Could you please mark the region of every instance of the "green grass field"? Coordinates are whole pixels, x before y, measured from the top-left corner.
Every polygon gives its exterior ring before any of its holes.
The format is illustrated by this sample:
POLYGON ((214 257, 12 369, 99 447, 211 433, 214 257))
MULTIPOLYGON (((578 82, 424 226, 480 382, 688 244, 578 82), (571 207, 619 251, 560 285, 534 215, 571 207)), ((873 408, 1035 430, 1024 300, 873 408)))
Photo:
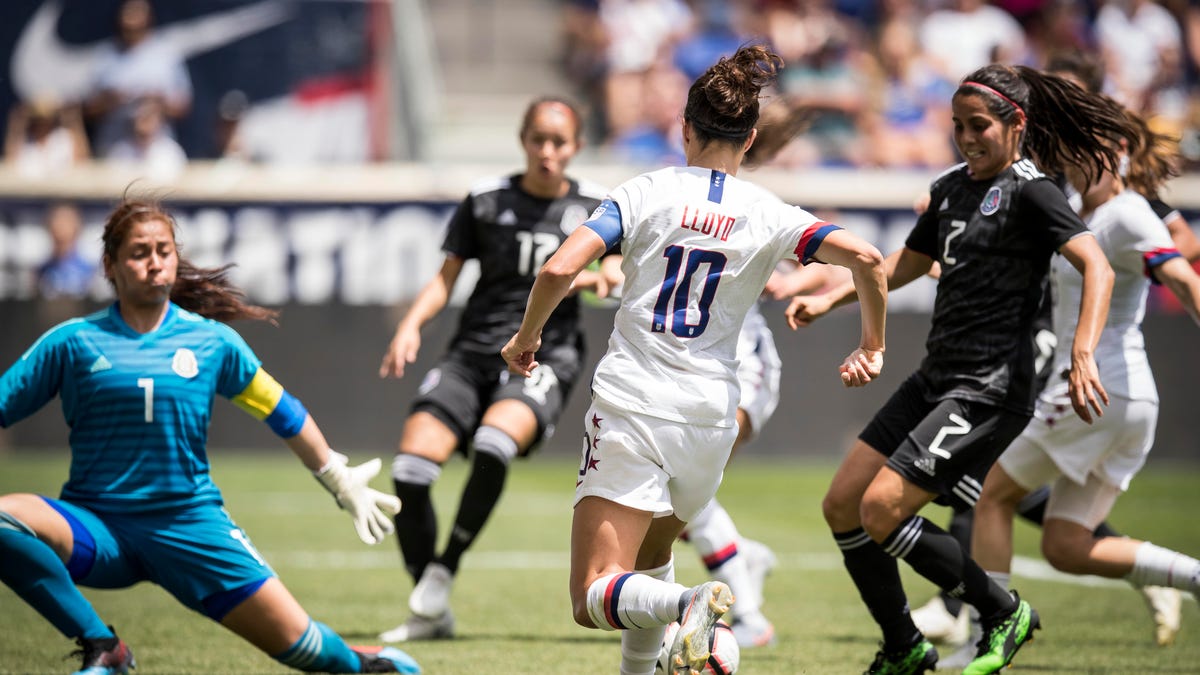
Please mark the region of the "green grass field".
MULTIPOLYGON (((517 466, 500 507, 475 548, 466 557, 453 594, 459 637, 452 641, 417 643, 406 647, 429 673, 615 673, 620 659, 617 634, 579 628, 572 623, 566 591, 568 531, 576 465, 567 459, 544 457, 517 466)), ((861 673, 874 654, 877 633, 844 570, 819 513, 819 502, 834 467, 828 463, 755 462, 751 456, 728 472, 720 497, 747 536, 765 541, 778 552, 781 565, 767 581, 765 611, 776 624, 779 641, 774 647, 743 652, 741 673, 783 675, 861 673)), ((231 513, 309 612, 356 643, 367 644, 405 617, 410 584, 393 541, 374 548, 360 544, 346 516, 282 447, 276 454, 216 452, 215 472, 231 513)), ((1153 645, 1150 619, 1139 595, 1122 583, 1053 576, 1037 557, 1036 532, 1018 525, 1018 554, 1032 559, 1017 569, 1013 582, 1042 614, 1044 630, 1018 657, 1015 673, 1200 673, 1200 618, 1195 601, 1185 601, 1184 627, 1175 646, 1163 649, 1153 645)), ((85 591, 106 621, 113 623, 136 652, 140 673, 271 673, 288 671, 208 620, 183 608, 157 587, 143 584, 125 591, 85 591)), ((1151 465, 1118 505, 1112 522, 1128 533, 1195 554, 1200 552, 1200 531, 1194 514, 1200 513, 1200 468, 1151 465)), ((0 673, 63 673, 79 665, 64 658, 74 646, 7 589, 0 587, 0 673)), ((0 456, 0 493, 29 490, 55 495, 66 472, 66 456, 39 457, 26 453, 0 456)), ((443 530, 452 517, 466 464, 452 461, 435 490, 443 530)), ((702 582, 705 574, 688 545, 676 547, 678 579, 687 584, 702 582)), ((924 603, 933 587, 905 570, 912 603, 924 603)), ((931 511, 937 522, 945 520, 945 511, 931 511)), ((375 486, 390 490, 381 476, 375 486)))

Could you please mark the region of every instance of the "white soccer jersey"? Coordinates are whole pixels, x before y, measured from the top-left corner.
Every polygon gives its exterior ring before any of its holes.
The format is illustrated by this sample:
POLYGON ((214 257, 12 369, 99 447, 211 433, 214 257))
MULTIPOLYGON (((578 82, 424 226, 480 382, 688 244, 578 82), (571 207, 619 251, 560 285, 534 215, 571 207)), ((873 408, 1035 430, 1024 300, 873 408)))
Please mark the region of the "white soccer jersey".
MULTIPOLYGON (((641 175, 614 190, 608 199, 619 211, 625 287, 607 352, 598 364, 593 383, 594 394, 617 406, 673 421, 732 427, 739 399, 736 347, 746 312, 755 303, 775 265, 783 259, 807 263, 827 233, 836 229, 797 207, 787 205, 762 188, 715 170, 695 167, 673 167, 641 175)), ((592 218, 602 217, 604 205, 592 218)))
MULTIPOLYGON (((1147 356, 1141 327, 1151 280, 1149 276, 1153 268, 1178 254, 1166 228, 1143 197, 1131 190, 1127 190, 1099 207, 1086 221, 1114 270, 1115 278, 1107 321, 1099 340, 1095 353, 1102 383, 1110 394, 1138 400, 1158 401, 1157 393, 1147 356)), ((1082 290, 1082 275, 1062 256, 1055 256, 1052 266, 1052 276, 1055 286, 1054 331, 1059 336, 1055 372, 1062 372, 1070 369, 1070 347, 1074 338, 1082 290)), ((1054 389, 1056 383, 1052 380, 1046 393, 1054 389)))

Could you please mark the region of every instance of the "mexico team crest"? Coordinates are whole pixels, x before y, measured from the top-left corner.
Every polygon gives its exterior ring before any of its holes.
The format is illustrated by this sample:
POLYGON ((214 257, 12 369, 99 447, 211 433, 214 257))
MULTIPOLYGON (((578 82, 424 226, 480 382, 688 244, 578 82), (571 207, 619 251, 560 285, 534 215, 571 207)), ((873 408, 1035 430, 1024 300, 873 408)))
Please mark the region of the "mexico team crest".
POLYGON ((198 363, 195 354, 191 350, 184 348, 180 348, 175 352, 172 363, 172 370, 181 377, 189 379, 195 377, 198 373, 198 363))
POLYGON ((988 216, 992 215, 998 211, 1000 206, 1002 193, 1001 188, 997 186, 992 186, 986 194, 980 205, 980 210, 983 215, 988 216))

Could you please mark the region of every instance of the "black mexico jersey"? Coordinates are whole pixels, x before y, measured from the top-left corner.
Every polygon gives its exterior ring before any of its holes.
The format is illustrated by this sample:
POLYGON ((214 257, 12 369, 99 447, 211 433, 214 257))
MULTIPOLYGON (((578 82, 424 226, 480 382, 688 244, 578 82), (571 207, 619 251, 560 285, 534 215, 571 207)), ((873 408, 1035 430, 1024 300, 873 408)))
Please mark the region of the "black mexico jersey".
POLYGON ((943 174, 932 184, 930 208, 919 218, 905 245, 938 261, 942 267, 922 371, 938 394, 986 402, 1020 412, 1031 412, 1036 395, 1035 370, 1038 353, 1034 335, 1035 320, 1046 311, 1049 260, 1054 253, 1071 238, 1088 230, 1069 206, 1061 190, 1025 158, 990 180, 972 181, 964 164, 943 174))
MULTIPOLYGON (((553 200, 531 196, 519 187, 520 174, 478 184, 458 207, 451 219, 443 247, 444 252, 466 259, 479 259, 480 277, 461 316, 459 327, 450 348, 498 356, 499 351, 518 330, 533 283, 540 268, 573 230, 583 223, 605 195, 599 187, 571 181, 567 195, 553 200)), ((564 300, 549 319, 543 331, 544 348, 573 338, 577 328, 579 309, 577 299, 573 296, 564 300)))

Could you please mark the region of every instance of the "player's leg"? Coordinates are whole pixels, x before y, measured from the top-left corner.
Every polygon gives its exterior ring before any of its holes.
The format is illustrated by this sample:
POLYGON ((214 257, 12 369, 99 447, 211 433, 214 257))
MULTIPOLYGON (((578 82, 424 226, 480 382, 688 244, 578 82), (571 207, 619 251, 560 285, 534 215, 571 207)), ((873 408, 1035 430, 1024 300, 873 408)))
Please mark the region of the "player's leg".
POLYGON ((108 567, 107 560, 118 555, 116 543, 103 523, 91 513, 57 500, 49 500, 33 494, 0 495, 0 580, 64 635, 77 641, 83 653, 82 671, 93 667, 96 674, 125 672, 135 664, 132 652, 103 621, 76 586, 76 578, 94 572, 98 579, 110 573, 108 588, 130 585, 137 580, 119 563, 108 567), (101 560, 97 561, 98 548, 101 560))
POLYGON ((252 593, 220 618, 220 623, 284 665, 307 672, 354 673, 383 672, 420 673, 420 668, 410 656, 395 648, 354 648, 328 626, 310 617, 277 577, 272 577, 262 582, 252 593))
POLYGON ((959 508, 969 508, 979 496, 982 481, 990 465, 1027 424, 1028 417, 1009 413, 990 405, 951 399, 940 401, 907 435, 863 496, 862 517, 865 530, 889 554, 905 560, 916 571, 943 590, 959 593, 964 600, 979 609, 986 630, 1013 636, 1015 644, 1004 648, 1005 664, 1027 638, 1039 622, 1027 603, 1018 602, 1004 587, 994 582, 951 535, 916 512, 936 496, 959 508))

